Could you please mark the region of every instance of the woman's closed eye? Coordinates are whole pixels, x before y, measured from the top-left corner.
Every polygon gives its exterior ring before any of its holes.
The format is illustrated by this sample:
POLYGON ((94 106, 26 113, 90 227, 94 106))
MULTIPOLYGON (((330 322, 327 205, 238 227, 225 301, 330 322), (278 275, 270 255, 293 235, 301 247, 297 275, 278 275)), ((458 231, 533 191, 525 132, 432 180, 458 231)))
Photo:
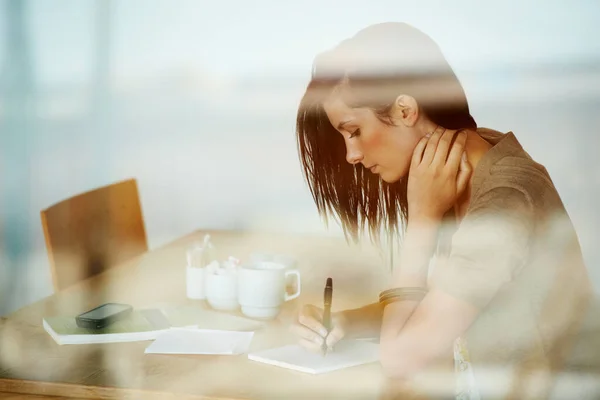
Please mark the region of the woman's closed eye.
POLYGON ((349 138, 352 138, 360 135, 360 129, 356 129, 355 131, 350 134, 349 138))

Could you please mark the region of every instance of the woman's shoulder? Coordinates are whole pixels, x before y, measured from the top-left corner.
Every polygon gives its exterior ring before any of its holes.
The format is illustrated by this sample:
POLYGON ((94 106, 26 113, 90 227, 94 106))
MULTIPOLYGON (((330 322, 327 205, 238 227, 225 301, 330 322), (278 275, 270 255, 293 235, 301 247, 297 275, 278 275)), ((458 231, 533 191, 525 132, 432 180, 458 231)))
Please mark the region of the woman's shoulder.
POLYGON ((501 192, 514 191, 520 192, 525 198, 537 206, 541 206, 540 201, 558 198, 558 193, 548 172, 544 166, 533 159, 521 145, 513 132, 502 133, 488 129, 482 129, 477 132, 493 145, 484 156, 474 172, 473 185, 473 201, 491 191, 501 192))

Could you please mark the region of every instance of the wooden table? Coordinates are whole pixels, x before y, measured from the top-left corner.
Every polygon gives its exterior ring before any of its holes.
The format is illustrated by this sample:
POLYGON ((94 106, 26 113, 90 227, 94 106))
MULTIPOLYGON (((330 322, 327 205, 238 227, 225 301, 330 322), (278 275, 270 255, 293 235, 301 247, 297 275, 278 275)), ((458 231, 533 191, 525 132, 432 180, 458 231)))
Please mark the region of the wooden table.
MULTIPOLYGON (((159 304, 194 304, 200 307, 207 307, 204 301, 190 301, 185 297, 185 251, 195 241, 201 241, 206 231, 194 233, 17 311, 6 317, 0 326, 0 392, 9 392, 82 398, 228 398, 278 399, 283 398, 379 398, 384 384, 379 364, 375 363, 315 376, 254 362, 244 356, 180 356, 143 354, 149 342, 120 343, 97 345, 57 345, 42 328, 42 317, 56 315, 76 315, 106 301, 124 302, 137 307, 149 307, 159 304)), ((296 300, 286 303, 279 317, 254 335, 251 351, 295 342, 296 338, 289 333, 288 327, 299 306, 307 302, 322 303, 322 290, 326 277, 333 276, 335 284, 334 309, 354 307, 375 301, 389 273, 386 269, 384 256, 373 246, 350 246, 341 238, 240 232, 210 231, 221 260, 231 255, 246 261, 252 252, 273 252, 295 257, 302 274, 303 294, 296 300)))

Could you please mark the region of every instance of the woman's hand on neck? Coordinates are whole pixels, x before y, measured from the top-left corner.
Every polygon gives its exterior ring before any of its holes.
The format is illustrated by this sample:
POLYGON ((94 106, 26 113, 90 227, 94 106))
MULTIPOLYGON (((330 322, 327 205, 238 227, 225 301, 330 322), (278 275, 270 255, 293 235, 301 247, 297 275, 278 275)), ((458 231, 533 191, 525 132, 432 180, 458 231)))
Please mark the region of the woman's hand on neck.
POLYGON ((483 157, 492 146, 492 145, 479 135, 476 130, 468 129, 467 132, 467 138, 465 146, 465 151, 467 155, 467 159, 473 170, 466 189, 458 199, 454 207, 457 220, 460 221, 465 215, 469 205, 472 191, 472 180, 477 166, 483 157))

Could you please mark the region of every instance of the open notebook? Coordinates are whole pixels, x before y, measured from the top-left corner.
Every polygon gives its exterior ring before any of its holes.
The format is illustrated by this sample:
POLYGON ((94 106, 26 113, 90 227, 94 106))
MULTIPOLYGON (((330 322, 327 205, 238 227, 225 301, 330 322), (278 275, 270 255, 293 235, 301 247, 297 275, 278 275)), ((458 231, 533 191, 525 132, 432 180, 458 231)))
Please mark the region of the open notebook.
POLYGON ((189 306, 167 306, 159 308, 134 310, 128 318, 114 323, 105 328, 94 330, 77 327, 74 316, 56 316, 43 318, 43 327, 58 344, 81 344, 104 343, 139 341, 153 340, 172 327, 183 327, 231 331, 253 331, 259 329, 263 326, 261 322, 237 316, 189 306))
POLYGON ((340 342, 335 346, 335 350, 324 355, 312 353, 305 349, 299 345, 290 345, 272 349, 251 353, 248 355, 248 359, 256 361, 312 374, 318 374, 360 365, 375 362, 378 360, 379 345, 371 342, 359 340, 346 340, 340 342))

